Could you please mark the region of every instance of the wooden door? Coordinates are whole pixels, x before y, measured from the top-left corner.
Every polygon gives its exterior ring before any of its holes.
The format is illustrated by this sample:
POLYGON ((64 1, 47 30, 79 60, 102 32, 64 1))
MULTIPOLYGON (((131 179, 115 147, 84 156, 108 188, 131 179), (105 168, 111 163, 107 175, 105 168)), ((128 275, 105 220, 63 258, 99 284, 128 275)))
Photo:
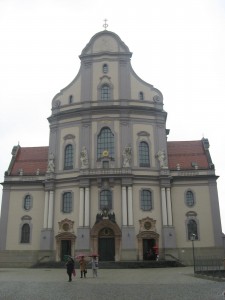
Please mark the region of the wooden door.
POLYGON ((114 261, 115 259, 115 241, 114 237, 104 238, 106 237, 100 237, 99 240, 99 257, 101 261, 114 261))

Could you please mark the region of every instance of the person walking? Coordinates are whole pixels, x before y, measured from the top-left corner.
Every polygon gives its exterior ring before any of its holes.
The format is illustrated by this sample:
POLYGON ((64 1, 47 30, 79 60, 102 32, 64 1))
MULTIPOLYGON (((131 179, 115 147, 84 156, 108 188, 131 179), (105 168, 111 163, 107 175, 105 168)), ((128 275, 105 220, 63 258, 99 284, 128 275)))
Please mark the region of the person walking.
POLYGON ((87 263, 84 258, 84 256, 81 256, 81 259, 79 261, 81 276, 80 278, 86 278, 87 268, 87 263))
POLYGON ((67 281, 71 282, 72 280, 72 275, 74 271, 74 266, 75 264, 73 258, 69 256, 66 263, 67 273, 69 277, 69 280, 67 281))
POLYGON ((92 267, 93 277, 97 277, 98 264, 98 260, 96 256, 93 256, 91 262, 92 267))

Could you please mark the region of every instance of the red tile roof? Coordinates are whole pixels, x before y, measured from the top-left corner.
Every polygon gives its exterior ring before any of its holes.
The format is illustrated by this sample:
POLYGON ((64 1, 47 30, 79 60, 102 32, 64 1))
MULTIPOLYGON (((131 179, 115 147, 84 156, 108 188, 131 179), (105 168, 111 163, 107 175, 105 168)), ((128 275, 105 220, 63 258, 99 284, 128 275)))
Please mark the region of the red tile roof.
MULTIPOLYGON (((199 169, 209 169, 209 164, 206 153, 204 149, 203 144, 201 140, 195 141, 171 141, 167 142, 168 158, 168 165, 169 169, 173 170, 177 170, 177 164, 179 164, 181 170, 194 170, 192 163, 197 163, 199 169)), ((39 175, 45 174, 47 170, 48 160, 48 153, 49 147, 45 146, 46 147, 19 147, 18 151, 13 163, 13 160, 11 170, 9 175, 18 175, 20 170, 23 169, 23 175, 35 175, 39 168, 39 175)))
POLYGON ((177 169, 177 164, 179 164, 181 169, 181 170, 194 169, 194 168, 191 163, 197 163, 198 167, 198 169, 209 169, 209 163, 201 140, 196 140, 198 141, 175 141, 167 142, 168 158, 168 167, 172 170, 177 169))
POLYGON ((36 175, 37 169, 39 169, 39 174, 41 175, 46 173, 48 161, 48 153, 49 147, 45 146, 47 147, 19 147, 17 154, 11 170, 10 175, 17 175, 19 174, 19 170, 23 169, 23 175, 36 175))

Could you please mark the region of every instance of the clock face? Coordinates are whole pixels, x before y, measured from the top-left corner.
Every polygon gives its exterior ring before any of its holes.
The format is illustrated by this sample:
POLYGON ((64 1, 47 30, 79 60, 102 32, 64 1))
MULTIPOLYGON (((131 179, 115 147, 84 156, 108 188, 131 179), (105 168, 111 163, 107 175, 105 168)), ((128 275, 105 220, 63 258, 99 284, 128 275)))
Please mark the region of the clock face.
POLYGON ((102 157, 107 157, 109 154, 108 150, 104 150, 102 154, 104 156, 102 157))
POLYGON ((145 222, 144 227, 147 231, 148 230, 151 228, 151 223, 149 222, 145 222))

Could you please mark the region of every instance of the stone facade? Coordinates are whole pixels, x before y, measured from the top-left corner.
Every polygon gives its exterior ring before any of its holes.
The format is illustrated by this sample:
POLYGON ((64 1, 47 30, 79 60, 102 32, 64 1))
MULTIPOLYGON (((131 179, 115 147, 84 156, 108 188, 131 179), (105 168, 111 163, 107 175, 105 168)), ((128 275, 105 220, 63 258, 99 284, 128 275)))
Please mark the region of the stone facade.
POLYGON ((12 159, 4 178, 3 187, 2 212, 0 224, 0 252, 14 253, 23 251, 35 253, 35 260, 49 259, 59 261, 67 255, 99 253, 100 259, 113 261, 157 259, 178 259, 189 264, 192 257, 192 244, 191 237, 194 233, 196 252, 199 254, 223 256, 222 236, 215 170, 210 156, 208 140, 168 142, 169 131, 166 127, 167 114, 163 108, 163 96, 160 91, 137 76, 130 63, 132 54, 128 48, 115 33, 105 30, 93 36, 80 55, 81 65, 75 79, 52 99, 52 114, 48 119, 50 127, 49 147, 13 147, 12 159))

